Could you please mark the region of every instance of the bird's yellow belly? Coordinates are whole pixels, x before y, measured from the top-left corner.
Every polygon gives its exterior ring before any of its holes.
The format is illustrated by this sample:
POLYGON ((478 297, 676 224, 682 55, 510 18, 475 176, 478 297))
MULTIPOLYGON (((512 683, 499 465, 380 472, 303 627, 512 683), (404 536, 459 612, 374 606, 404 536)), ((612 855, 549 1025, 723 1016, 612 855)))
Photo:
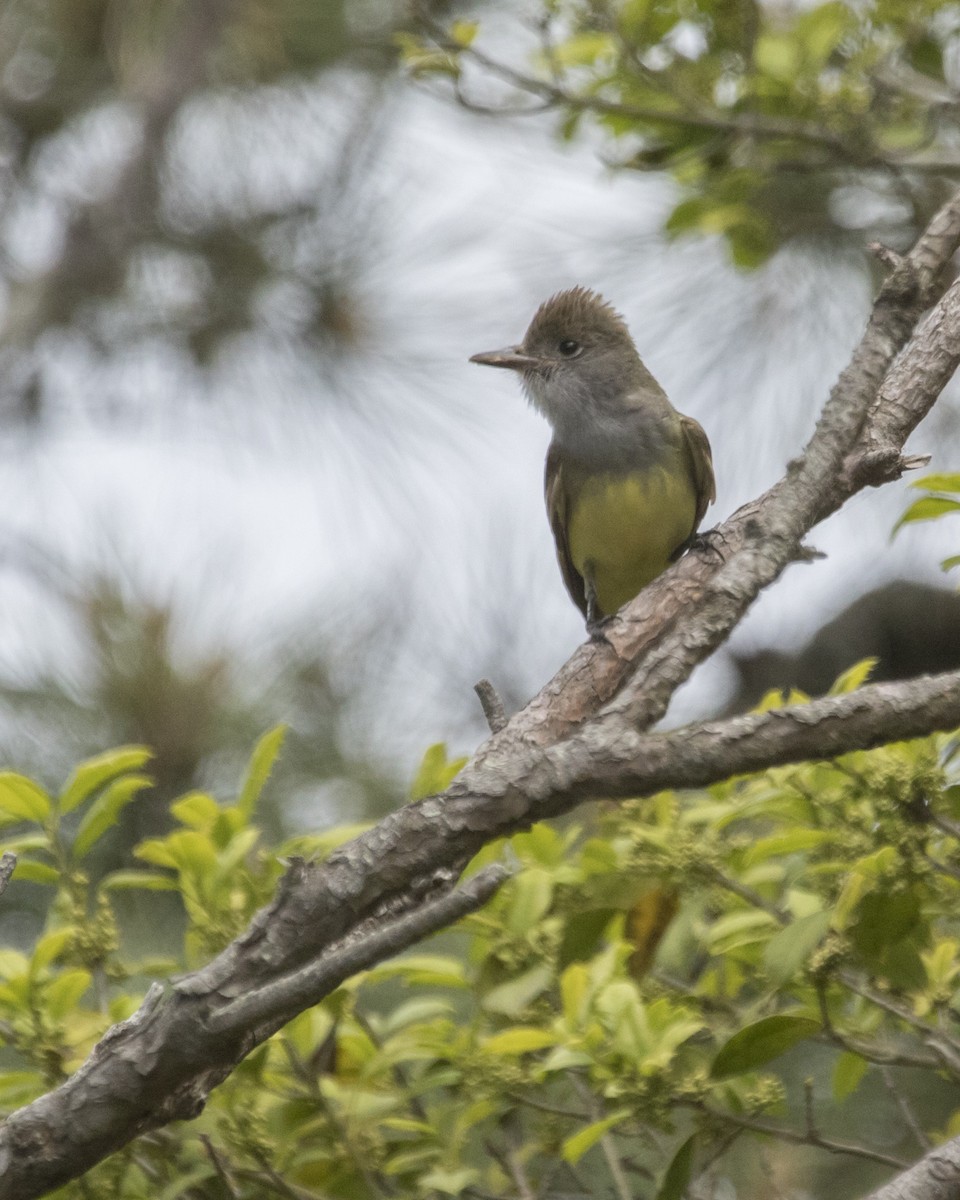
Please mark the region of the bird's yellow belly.
POLYGON ((611 615, 668 567, 672 553, 690 536, 695 524, 696 502, 693 484, 685 470, 654 469, 630 475, 608 474, 585 481, 576 499, 567 524, 571 559, 578 572, 594 585, 600 615, 611 615))

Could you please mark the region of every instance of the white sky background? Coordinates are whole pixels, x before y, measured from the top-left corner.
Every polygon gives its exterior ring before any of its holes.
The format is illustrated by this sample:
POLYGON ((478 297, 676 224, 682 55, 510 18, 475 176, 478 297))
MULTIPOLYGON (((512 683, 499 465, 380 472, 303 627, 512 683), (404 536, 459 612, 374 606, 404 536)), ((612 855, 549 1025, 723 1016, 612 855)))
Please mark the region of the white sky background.
MULTIPOLYGON (((762 270, 745 275, 730 268, 720 242, 665 243, 659 232, 672 195, 663 180, 607 172, 590 146, 559 147, 544 120, 484 121, 407 87, 390 97, 399 108, 376 160, 377 247, 358 284, 368 331, 364 350, 324 378, 284 350, 284 328, 296 320, 297 295, 265 297, 266 311, 278 313, 276 342, 238 345, 222 357, 210 396, 176 348, 153 336, 105 366, 78 339, 58 338, 48 349, 55 404, 33 434, 5 435, 0 460, 8 502, 4 530, 55 552, 77 568, 116 558, 141 592, 176 599, 187 616, 181 651, 226 643, 247 660, 299 621, 364 620, 398 597, 406 630, 384 672, 375 720, 357 717, 376 755, 407 775, 427 743, 441 739, 467 753, 483 734, 471 682, 487 673, 517 702, 537 689, 583 639, 582 622, 562 587, 543 508, 540 478, 549 429, 526 407, 513 376, 470 365, 469 354, 518 340, 539 301, 576 282, 597 288, 625 314, 646 362, 679 408, 701 420, 714 446, 719 496, 705 523, 712 525, 773 481, 809 435, 817 409, 859 335, 869 304, 868 283, 856 264, 788 248, 762 270)), ((811 538, 827 560, 787 571, 739 630, 733 645, 796 647, 859 592, 902 574, 944 583, 937 562, 960 547, 960 522, 909 527, 890 545, 888 532, 909 498, 905 484, 863 494, 811 538)), ((253 204, 276 191, 306 200, 321 177, 330 95, 319 89, 257 102, 225 101, 187 121, 183 141, 187 180, 205 203, 241 171, 253 204), (283 131, 282 140, 262 139, 262 161, 242 156, 251 139, 243 123, 260 119, 283 131)), ((11 571, 0 572, 0 667, 81 671, 64 614, 11 571)), ((680 694, 670 717, 675 723, 717 707, 731 679, 721 657, 680 694)), ((960 470, 955 401, 910 446, 934 452, 932 469, 960 470)), ((21 217, 21 244, 41 261, 52 245, 49 211, 21 217)))

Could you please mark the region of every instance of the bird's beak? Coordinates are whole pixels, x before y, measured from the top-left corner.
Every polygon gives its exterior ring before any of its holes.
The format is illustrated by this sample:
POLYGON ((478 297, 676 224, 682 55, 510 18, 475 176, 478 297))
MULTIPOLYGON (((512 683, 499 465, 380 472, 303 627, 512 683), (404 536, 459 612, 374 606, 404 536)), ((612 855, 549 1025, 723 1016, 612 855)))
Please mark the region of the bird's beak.
POLYGON ((479 364, 522 371, 536 367, 540 364, 538 359, 523 352, 522 346, 513 346, 499 350, 480 353, 471 356, 468 361, 479 364))

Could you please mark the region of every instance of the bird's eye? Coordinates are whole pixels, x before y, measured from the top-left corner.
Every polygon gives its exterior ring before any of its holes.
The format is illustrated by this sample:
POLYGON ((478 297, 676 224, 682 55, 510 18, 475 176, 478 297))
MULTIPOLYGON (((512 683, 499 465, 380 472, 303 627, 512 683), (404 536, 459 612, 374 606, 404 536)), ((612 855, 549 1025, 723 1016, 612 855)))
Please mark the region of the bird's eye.
POLYGON ((582 352, 582 345, 573 339, 565 339, 559 343, 558 348, 561 355, 566 358, 574 358, 582 352))

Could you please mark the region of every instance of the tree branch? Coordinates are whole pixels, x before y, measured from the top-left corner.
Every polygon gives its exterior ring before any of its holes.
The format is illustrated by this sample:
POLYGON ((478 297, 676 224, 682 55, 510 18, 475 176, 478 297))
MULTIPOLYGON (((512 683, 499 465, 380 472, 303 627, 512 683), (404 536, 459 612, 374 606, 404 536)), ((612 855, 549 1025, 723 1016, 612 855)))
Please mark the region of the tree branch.
POLYGON ((960 1137, 956 1137, 927 1153, 915 1164, 878 1189, 871 1193, 867 1200, 956 1200, 960 1186, 960 1137))
POLYGON ((960 240, 960 195, 941 211, 912 253, 895 265, 878 298, 863 338, 833 391, 805 451, 770 492, 732 516, 713 539, 724 552, 691 553, 631 602, 605 632, 609 643, 583 647, 538 697, 489 739, 445 794, 405 806, 319 864, 293 863, 271 904, 213 961, 166 992, 155 985, 137 1015, 109 1031, 80 1070, 56 1090, 11 1115, 0 1129, 0 1200, 27 1200, 74 1177, 148 1128, 198 1114, 211 1090, 251 1048, 292 1015, 291 1009, 320 1000, 323 989, 458 915, 460 902, 483 903, 483 888, 495 889, 503 877, 479 875, 458 893, 450 889, 468 859, 487 841, 568 809, 592 795, 636 795, 666 787, 699 786, 738 773, 811 757, 827 757, 960 724, 959 675, 866 687, 850 695, 655 735, 643 732, 661 715, 673 690, 729 633, 758 593, 800 555, 805 533, 866 483, 864 472, 843 467, 878 440, 887 455, 898 455, 903 440, 928 410, 960 358, 960 283, 949 291, 910 338, 922 312, 937 296, 939 271, 960 240))

